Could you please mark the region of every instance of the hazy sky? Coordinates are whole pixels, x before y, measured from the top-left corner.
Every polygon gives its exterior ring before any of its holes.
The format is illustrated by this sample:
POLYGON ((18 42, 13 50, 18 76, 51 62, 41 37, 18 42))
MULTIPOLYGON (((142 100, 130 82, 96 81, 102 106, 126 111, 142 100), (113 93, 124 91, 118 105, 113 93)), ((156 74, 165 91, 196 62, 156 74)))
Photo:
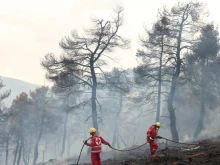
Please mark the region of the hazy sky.
MULTIPOLYGON (((29 82, 41 85, 45 84, 45 71, 40 64, 41 61, 47 53, 52 52, 58 56, 61 51, 58 44, 62 37, 69 35, 72 30, 77 29, 81 30, 84 27, 89 26, 90 18, 95 16, 97 17, 104 18, 112 14, 112 9, 119 5, 124 6, 125 25, 121 31, 125 37, 132 40, 131 49, 114 52, 117 57, 120 57, 114 65, 115 66, 126 68, 135 66, 136 63, 135 54, 138 44, 137 44, 139 35, 143 33, 143 24, 150 26, 155 21, 158 8, 165 4, 172 5, 178 0, 0 0, 0 71, 0 75, 20 79, 29 82)), ((210 12, 210 19, 215 21, 218 25, 220 22, 220 14, 219 5, 217 0, 208 0, 208 8, 210 12)))

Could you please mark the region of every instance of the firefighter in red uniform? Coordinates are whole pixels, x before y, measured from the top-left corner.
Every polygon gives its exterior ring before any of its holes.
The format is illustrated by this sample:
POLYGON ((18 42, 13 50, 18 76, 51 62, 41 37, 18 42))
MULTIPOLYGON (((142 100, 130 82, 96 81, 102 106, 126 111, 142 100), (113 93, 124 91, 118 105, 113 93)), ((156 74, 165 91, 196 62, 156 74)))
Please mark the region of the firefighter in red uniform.
POLYGON ((148 131, 146 132, 147 136, 147 142, 148 142, 150 146, 150 151, 152 156, 156 151, 158 147, 158 144, 153 140, 157 138, 163 138, 159 136, 157 136, 157 130, 161 127, 161 123, 160 122, 156 122, 156 124, 149 127, 148 131))
POLYGON ((87 143, 87 141, 83 141, 85 145, 90 146, 92 148, 91 151, 91 157, 92 165, 101 165, 100 154, 101 150, 102 152, 102 147, 101 145, 102 143, 109 146, 110 147, 111 145, 98 134, 96 133, 96 129, 92 127, 92 128, 89 129, 89 133, 90 133, 92 137, 91 136, 90 140, 91 138, 90 143, 87 143))

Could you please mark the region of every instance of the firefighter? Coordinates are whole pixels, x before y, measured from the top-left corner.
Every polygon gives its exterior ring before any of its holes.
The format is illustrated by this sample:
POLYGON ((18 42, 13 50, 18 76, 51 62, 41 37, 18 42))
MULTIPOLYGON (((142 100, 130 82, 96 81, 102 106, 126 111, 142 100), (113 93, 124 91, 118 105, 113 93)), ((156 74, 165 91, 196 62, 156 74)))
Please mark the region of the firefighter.
POLYGON ((149 127, 148 131, 146 132, 147 136, 147 142, 149 143, 150 147, 150 152, 152 156, 156 151, 158 147, 158 144, 153 140, 157 138, 163 138, 159 136, 157 136, 157 130, 161 127, 161 123, 159 122, 155 122, 157 123, 149 127))
POLYGON ((100 154, 102 150, 102 148, 101 144, 104 144, 109 146, 110 148, 111 146, 111 145, 98 134, 96 133, 96 129, 92 127, 92 128, 89 129, 89 134, 90 132, 91 138, 90 143, 87 143, 87 141, 83 141, 85 145, 90 146, 91 148, 91 157, 92 165, 101 165, 100 154))

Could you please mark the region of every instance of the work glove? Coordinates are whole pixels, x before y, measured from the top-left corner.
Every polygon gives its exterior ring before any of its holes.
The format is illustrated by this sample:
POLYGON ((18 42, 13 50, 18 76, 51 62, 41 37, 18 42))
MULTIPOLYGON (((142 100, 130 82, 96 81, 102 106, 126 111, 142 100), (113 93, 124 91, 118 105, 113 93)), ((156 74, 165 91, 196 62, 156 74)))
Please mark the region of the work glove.
POLYGON ((157 138, 161 139, 162 137, 161 136, 157 136, 157 138))
POLYGON ((149 137, 150 140, 155 140, 151 137, 149 137))
POLYGON ((85 140, 82 142, 86 145, 87 144, 87 140, 85 140))

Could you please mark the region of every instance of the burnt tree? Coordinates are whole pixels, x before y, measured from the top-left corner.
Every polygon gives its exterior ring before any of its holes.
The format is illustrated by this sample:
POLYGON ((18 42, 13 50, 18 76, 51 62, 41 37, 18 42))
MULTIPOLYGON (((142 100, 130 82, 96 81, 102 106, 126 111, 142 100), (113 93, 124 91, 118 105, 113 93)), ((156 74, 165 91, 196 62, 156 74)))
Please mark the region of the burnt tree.
POLYGON ((42 63, 42 65, 48 70, 47 77, 48 78, 58 84, 62 84, 61 86, 64 88, 69 88, 73 86, 79 85, 82 87, 88 86, 91 91, 92 120, 94 126, 98 131, 98 123, 97 119, 98 117, 96 103, 97 75, 102 74, 102 66, 106 65, 105 60, 109 58, 107 53, 112 52, 114 48, 118 47, 122 48, 126 48, 129 42, 118 35, 119 30, 123 23, 122 9, 116 10, 116 16, 113 20, 109 21, 105 21, 102 19, 92 19, 93 24, 91 28, 85 30, 85 36, 80 35, 76 32, 72 33, 71 37, 65 37, 60 43, 61 48, 66 52, 58 61, 53 54, 48 54, 42 63))
POLYGON ((212 110, 218 107, 218 99, 219 95, 218 91, 219 85, 219 74, 217 70, 219 69, 219 63, 218 54, 220 49, 219 36, 218 30, 214 26, 213 24, 208 24, 202 27, 201 34, 198 41, 194 45, 192 54, 188 56, 187 61, 188 59, 188 72, 190 76, 190 81, 192 94, 197 97, 200 104, 200 111, 199 120, 198 124, 194 133, 194 137, 197 138, 200 133, 204 128, 204 121, 205 113, 208 108, 212 110))
POLYGON ((183 50, 191 51, 192 45, 196 40, 196 36, 202 24, 201 18, 204 12, 203 4, 196 2, 191 2, 187 4, 181 3, 177 3, 169 12, 165 7, 163 10, 163 16, 168 17, 170 21, 169 30, 169 36, 171 40, 172 38, 171 44, 165 45, 172 50, 169 54, 171 56, 167 59, 167 63, 172 67, 173 67, 173 71, 171 80, 171 84, 168 96, 168 109, 170 120, 170 127, 173 141, 179 141, 179 137, 176 125, 176 120, 175 109, 173 106, 173 102, 176 89, 180 84, 180 77, 183 72, 184 67, 184 54, 187 52, 183 50))
POLYGON ((168 53, 169 47, 166 46, 166 44, 170 43, 170 38, 168 37, 169 33, 169 19, 166 17, 162 16, 153 26, 152 30, 145 29, 146 36, 140 39, 142 48, 138 50, 136 55, 138 59, 142 59, 138 67, 134 69, 136 83, 139 85, 145 86, 146 88, 146 93, 149 94, 144 96, 149 98, 154 102, 157 101, 156 121, 160 121, 161 94, 165 94, 165 91, 162 91, 162 83, 165 83, 170 82, 169 79, 169 67, 166 66, 166 60, 164 60, 168 57, 168 53))
POLYGON ((125 98, 126 94, 128 94, 130 91, 133 85, 133 82, 131 81, 131 77, 129 77, 129 73, 128 71, 116 68, 115 68, 111 71, 113 72, 106 73, 105 76, 106 84, 108 88, 111 93, 116 93, 116 102, 120 103, 116 105, 119 105, 116 112, 114 129, 112 146, 115 147, 117 143, 117 145, 118 149, 120 147, 119 144, 119 122, 120 117, 123 107, 123 102, 125 98))

